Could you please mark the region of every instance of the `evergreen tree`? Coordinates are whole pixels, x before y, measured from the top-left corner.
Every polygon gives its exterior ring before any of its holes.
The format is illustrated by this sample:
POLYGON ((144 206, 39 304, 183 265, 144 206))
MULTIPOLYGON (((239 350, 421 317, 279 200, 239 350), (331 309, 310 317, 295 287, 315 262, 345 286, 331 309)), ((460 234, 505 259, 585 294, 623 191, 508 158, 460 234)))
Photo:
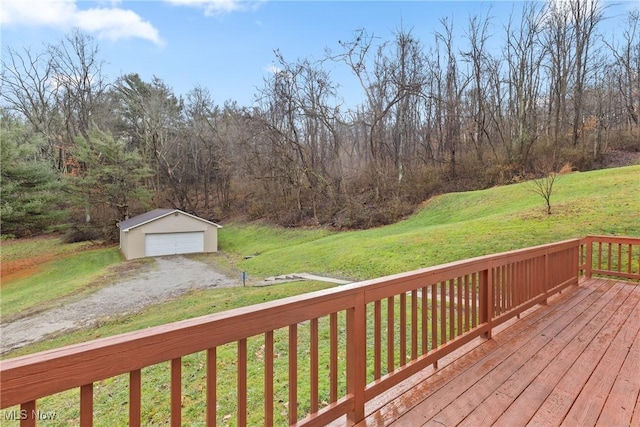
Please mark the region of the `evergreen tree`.
POLYGON ((107 240, 115 240, 117 236, 116 224, 130 216, 130 211, 146 210, 151 194, 142 184, 151 174, 150 169, 146 166, 138 152, 127 150, 125 142, 115 138, 109 133, 93 130, 90 139, 77 138, 76 147, 71 153, 73 164, 69 178, 77 222, 100 231, 101 237, 107 240))
POLYGON ((61 203, 63 183, 47 161, 38 157, 44 142, 42 138, 31 132, 25 124, 3 111, 0 111, 0 129, 2 141, 0 161, 0 204, 1 232, 2 236, 22 237, 40 234, 50 229, 64 225, 66 214, 61 203))

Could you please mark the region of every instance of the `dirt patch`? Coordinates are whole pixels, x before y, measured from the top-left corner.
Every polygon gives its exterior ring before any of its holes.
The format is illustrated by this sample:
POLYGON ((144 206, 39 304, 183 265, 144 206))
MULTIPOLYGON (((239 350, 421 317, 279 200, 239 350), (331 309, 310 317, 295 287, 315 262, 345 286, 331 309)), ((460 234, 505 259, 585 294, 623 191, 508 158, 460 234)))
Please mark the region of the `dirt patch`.
POLYGON ((49 254, 38 257, 34 257, 26 259, 21 259, 9 261, 3 261, 0 270, 0 277, 3 287, 6 282, 30 276, 40 271, 40 267, 41 265, 54 259, 54 255, 49 254))
POLYGON ((230 278, 218 272, 209 264, 179 256, 156 258, 144 264, 144 268, 140 269, 141 263, 124 263, 118 270, 124 277, 112 284, 103 287, 88 295, 72 298, 68 303, 62 302, 60 306, 9 322, 0 322, 0 333, 2 337, 0 348, 0 354, 4 354, 12 350, 43 339, 49 335, 86 327, 90 327, 105 319, 137 312, 148 306, 159 303, 178 296, 195 289, 241 286, 241 282, 230 278))

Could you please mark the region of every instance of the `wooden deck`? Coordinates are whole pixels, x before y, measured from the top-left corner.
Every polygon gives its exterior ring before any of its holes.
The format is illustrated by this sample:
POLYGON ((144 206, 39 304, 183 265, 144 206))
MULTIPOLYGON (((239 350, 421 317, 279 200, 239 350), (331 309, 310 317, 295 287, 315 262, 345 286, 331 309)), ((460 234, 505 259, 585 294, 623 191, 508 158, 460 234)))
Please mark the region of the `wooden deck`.
POLYGON ((426 370, 367 404, 369 416, 359 426, 488 426, 553 426, 557 425, 578 426, 596 425, 609 426, 640 426, 640 284, 621 281, 595 278, 581 281, 580 286, 573 286, 550 300, 548 305, 536 307, 494 333, 492 340, 479 340, 440 361, 439 369, 426 370))

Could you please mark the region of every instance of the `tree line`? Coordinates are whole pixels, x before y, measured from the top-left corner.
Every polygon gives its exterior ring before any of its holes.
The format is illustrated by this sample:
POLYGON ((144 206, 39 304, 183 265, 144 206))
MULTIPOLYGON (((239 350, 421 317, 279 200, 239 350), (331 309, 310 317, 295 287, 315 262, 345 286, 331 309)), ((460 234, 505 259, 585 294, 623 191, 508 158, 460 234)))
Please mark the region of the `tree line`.
POLYGON ((610 149, 640 151, 640 9, 628 10, 624 16, 607 16, 608 9, 596 0, 518 3, 508 22, 496 22, 489 14, 470 16, 464 23, 443 17, 431 40, 420 40, 402 26, 386 41, 361 28, 326 52, 320 61, 306 58, 291 61, 275 50, 275 72, 265 79, 253 106, 241 106, 230 100, 217 105, 210 90, 198 85, 182 97, 158 77, 146 82, 133 72, 107 82, 103 74, 99 48, 94 38, 77 30, 41 51, 8 47, 3 54, 0 122, 2 133, 2 234, 19 236, 36 234, 55 226, 66 229, 73 238, 116 238, 116 223, 151 207, 173 207, 213 220, 242 216, 251 219, 263 218, 285 226, 323 225, 341 228, 365 228, 397 221, 430 196, 442 192, 484 188, 555 171, 568 163, 580 169, 595 168, 610 149), (329 70, 336 66, 347 68, 359 84, 363 102, 346 106, 329 70), (606 21, 615 21, 616 32, 607 34, 600 30, 606 21))

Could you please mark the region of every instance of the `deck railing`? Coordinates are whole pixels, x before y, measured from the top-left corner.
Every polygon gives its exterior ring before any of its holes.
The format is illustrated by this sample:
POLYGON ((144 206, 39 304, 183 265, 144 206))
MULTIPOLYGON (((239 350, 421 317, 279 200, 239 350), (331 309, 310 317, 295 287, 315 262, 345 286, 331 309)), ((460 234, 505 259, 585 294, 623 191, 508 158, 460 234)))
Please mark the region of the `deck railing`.
POLYGON ((133 426, 148 423, 150 415, 143 413, 142 385, 145 380, 143 369, 166 362, 169 370, 167 388, 169 417, 173 426, 182 425, 184 390, 203 390, 194 398, 203 400, 200 424, 265 424, 324 425, 341 417, 351 426, 364 418, 366 402, 481 335, 490 337, 493 328, 539 303, 544 304, 551 295, 578 283, 580 270, 587 274, 614 274, 639 279, 640 239, 609 237, 587 237, 465 260, 210 315, 12 359, 0 361, 0 408, 20 406, 17 410, 23 426, 35 426, 38 416, 36 400, 74 388, 79 389, 79 423, 83 426, 94 425, 94 386, 107 379, 124 374, 128 376, 128 423, 133 426), (227 380, 230 364, 236 388, 235 414, 221 413, 218 409, 224 397, 217 394, 218 384, 227 380), (195 354, 203 374, 199 380, 183 373, 184 362, 195 354), (232 361, 223 360, 222 351, 228 352, 229 345, 235 346, 232 361))
POLYGON ((624 278, 634 280, 640 280, 640 238, 604 236, 588 236, 583 239, 581 250, 581 263, 580 268, 584 273, 586 277, 590 277, 594 275, 624 278))

